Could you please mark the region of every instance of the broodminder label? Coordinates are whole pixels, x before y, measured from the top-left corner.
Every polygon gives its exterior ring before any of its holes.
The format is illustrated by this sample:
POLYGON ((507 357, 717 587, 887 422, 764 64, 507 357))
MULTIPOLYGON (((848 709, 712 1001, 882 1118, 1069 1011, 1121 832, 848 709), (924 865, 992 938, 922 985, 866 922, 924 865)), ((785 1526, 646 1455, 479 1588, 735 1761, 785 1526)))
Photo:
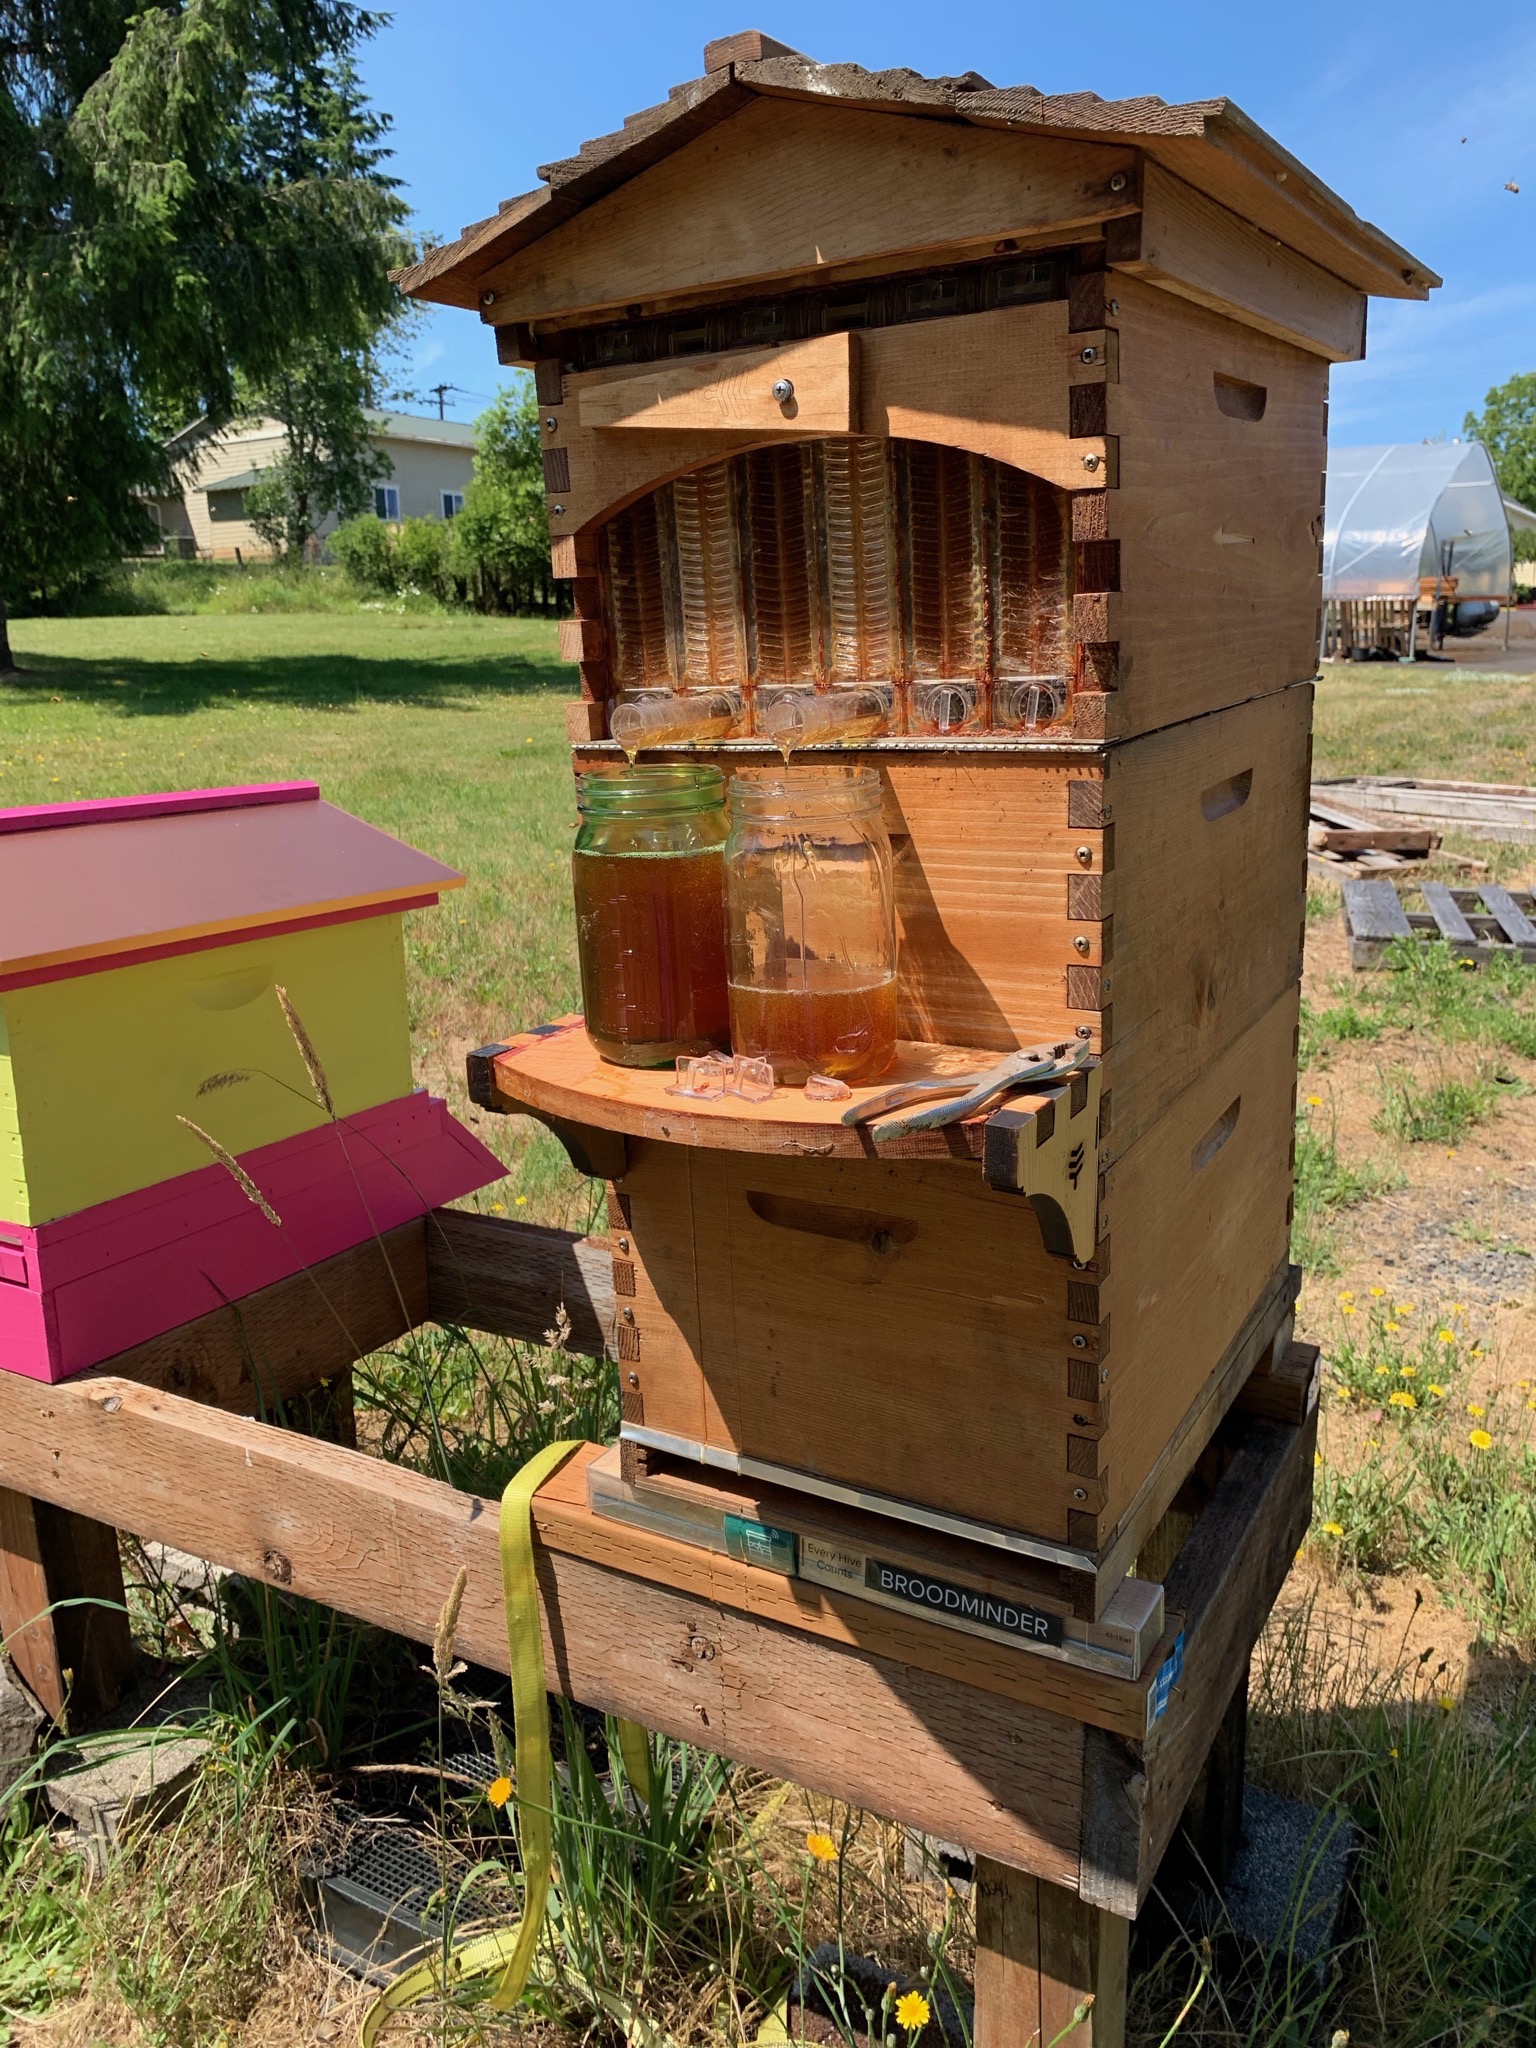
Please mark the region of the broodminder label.
POLYGON ((860 1552, 803 1536, 800 1541, 800 1576, 834 1590, 871 1595, 885 1603, 913 1608, 934 1618, 963 1623, 1017 1641, 1056 1646, 1064 1641, 1063 1619, 995 1594, 990 1594, 860 1552))

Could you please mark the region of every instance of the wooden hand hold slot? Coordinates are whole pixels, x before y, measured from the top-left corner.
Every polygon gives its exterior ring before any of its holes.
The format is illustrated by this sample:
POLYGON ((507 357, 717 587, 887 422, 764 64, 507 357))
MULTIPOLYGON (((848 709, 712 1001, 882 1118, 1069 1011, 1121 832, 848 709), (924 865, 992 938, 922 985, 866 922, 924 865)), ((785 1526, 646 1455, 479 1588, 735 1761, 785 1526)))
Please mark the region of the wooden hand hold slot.
POLYGON ((986 1123, 983 1142, 983 1174, 990 1188, 1024 1195, 1034 1207, 1047 1251, 1086 1264, 1093 1258, 1097 1239, 1098 1179, 1097 1142, 1102 1070, 1096 1065, 1047 1093, 1048 1100, 1001 1108, 986 1123))

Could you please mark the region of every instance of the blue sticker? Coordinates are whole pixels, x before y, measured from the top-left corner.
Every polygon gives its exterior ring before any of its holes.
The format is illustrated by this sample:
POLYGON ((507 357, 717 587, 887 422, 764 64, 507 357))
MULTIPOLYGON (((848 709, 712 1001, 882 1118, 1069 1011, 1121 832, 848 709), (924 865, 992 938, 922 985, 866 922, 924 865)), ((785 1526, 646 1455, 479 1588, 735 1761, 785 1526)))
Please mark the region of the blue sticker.
POLYGON ((1152 1698, 1152 1721, 1160 1719, 1166 1712, 1171 1694, 1182 1673, 1185 1634, 1181 1631, 1159 1670, 1155 1680, 1152 1698))

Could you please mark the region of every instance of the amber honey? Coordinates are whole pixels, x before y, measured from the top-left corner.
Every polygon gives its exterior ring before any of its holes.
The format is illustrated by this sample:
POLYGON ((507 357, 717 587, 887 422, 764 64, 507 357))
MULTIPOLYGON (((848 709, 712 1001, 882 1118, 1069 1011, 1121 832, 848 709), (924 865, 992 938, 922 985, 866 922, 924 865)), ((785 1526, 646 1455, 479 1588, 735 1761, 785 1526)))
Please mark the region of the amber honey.
POLYGON ((837 961, 807 960, 793 963, 795 984, 775 987, 731 982, 729 992, 731 1043, 737 1053, 771 1059, 778 1082, 797 1087, 815 1072, 852 1083, 872 1080, 885 1072, 894 1058, 897 1008, 895 975, 870 980, 867 970, 852 969, 837 961))
POLYGON ((680 1056, 724 1048, 729 1044, 724 866, 721 848, 611 856, 578 851, 572 858, 584 1012, 588 1033, 602 1057, 627 1065, 663 1065, 680 1056))

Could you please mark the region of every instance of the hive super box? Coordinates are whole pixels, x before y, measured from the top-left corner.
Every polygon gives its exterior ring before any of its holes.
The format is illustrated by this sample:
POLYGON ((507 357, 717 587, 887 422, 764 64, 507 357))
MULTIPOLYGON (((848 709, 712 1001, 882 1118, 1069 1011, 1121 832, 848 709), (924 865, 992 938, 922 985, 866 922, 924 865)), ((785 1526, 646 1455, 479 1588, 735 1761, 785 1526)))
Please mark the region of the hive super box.
POLYGON ((324 802, 309 782, 34 807, 0 812, 0 1369, 56 1381, 327 1258, 500 1176, 501 1164, 411 1079, 401 917, 463 881, 456 872, 324 802), (324 1107, 277 992, 282 987, 319 1060, 331 1106, 324 1107), (210 1139, 239 1162, 278 1220, 274 1224, 215 1155, 210 1139))

